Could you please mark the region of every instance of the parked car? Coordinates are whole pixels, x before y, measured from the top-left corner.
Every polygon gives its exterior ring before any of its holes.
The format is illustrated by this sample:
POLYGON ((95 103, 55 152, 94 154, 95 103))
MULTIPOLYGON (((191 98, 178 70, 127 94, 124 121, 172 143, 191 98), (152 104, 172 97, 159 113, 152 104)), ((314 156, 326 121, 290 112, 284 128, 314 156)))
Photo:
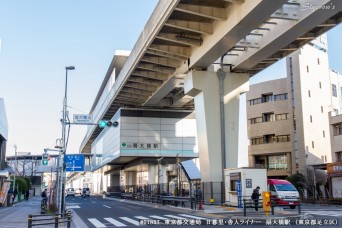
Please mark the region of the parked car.
POLYGON ((73 196, 74 197, 75 196, 75 192, 74 188, 68 188, 66 192, 66 196, 68 197, 69 196, 73 196))
POLYGON ((86 196, 90 196, 90 192, 89 188, 83 188, 82 192, 82 196, 83 194, 86 196), (84 192, 85 192, 86 193, 84 193, 84 192))
POLYGON ((77 194, 82 195, 82 189, 80 188, 76 188, 75 191, 75 196, 77 194))

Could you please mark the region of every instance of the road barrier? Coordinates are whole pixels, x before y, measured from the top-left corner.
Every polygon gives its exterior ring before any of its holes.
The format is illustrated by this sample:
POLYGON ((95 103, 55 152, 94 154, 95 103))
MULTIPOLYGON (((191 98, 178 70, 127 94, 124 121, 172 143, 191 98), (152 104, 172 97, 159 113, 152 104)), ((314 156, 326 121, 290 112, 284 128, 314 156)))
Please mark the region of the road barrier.
POLYGON ((55 225, 55 228, 58 228, 58 225, 61 224, 65 223, 67 224, 67 228, 70 228, 71 226, 72 218, 72 214, 69 210, 69 212, 62 214, 42 214, 36 215, 30 214, 28 217, 28 228, 30 228, 34 226, 55 225))

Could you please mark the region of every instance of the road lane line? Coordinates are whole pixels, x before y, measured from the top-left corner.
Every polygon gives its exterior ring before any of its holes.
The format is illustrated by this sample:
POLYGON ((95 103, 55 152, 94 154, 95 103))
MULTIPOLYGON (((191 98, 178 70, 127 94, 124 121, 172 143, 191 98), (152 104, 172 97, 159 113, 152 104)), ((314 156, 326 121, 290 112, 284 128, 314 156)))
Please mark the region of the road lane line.
POLYGON ((164 216, 176 219, 184 219, 182 220, 187 219, 189 218, 187 218, 173 215, 164 215, 164 216))
POLYGON ((112 224, 119 227, 126 226, 126 225, 114 219, 110 218, 103 218, 112 224))
POLYGON ((96 203, 97 202, 91 201, 92 203, 96 203))
POLYGON ((94 218, 89 218, 91 219, 87 219, 97 228, 99 228, 108 227, 96 219, 94 218))
POLYGON ((139 222, 135 220, 131 219, 127 217, 120 217, 120 219, 124 220, 137 226, 139 226, 139 222))
POLYGON ((194 216, 185 214, 180 214, 178 215, 182 216, 195 219, 199 219, 203 220, 206 219, 206 218, 194 216))
POLYGON ((111 208, 111 207, 104 205, 103 204, 104 207, 111 208))
POLYGON ((134 217, 139 219, 142 220, 148 220, 149 218, 142 216, 134 216, 134 217))

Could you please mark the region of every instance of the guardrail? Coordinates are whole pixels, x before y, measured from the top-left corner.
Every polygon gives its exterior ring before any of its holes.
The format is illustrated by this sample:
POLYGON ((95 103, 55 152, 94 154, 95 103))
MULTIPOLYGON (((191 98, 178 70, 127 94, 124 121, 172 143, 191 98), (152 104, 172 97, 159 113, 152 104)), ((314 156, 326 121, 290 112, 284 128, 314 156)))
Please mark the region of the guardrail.
POLYGON ((42 214, 36 215, 30 214, 28 217, 28 228, 30 228, 34 226, 53 225, 54 223, 55 227, 56 228, 58 228, 58 225, 62 223, 67 223, 67 228, 69 228, 71 227, 72 217, 72 212, 69 211, 69 212, 62 214, 50 214, 52 215, 46 214, 42 214), (39 218, 39 217, 43 217, 44 218, 39 218))
MULTIPOLYGON (((247 214, 247 208, 254 208, 258 207, 258 209, 261 208, 263 208, 262 203, 263 203, 262 199, 254 200, 256 199, 243 199, 243 212, 245 217, 247 214)), ((271 199, 271 214, 274 215, 274 208, 278 206, 293 206, 291 205, 278 205, 276 201, 271 199)), ((298 214, 301 214, 301 201, 295 201, 299 203, 297 204, 296 205, 298 209, 298 214)))

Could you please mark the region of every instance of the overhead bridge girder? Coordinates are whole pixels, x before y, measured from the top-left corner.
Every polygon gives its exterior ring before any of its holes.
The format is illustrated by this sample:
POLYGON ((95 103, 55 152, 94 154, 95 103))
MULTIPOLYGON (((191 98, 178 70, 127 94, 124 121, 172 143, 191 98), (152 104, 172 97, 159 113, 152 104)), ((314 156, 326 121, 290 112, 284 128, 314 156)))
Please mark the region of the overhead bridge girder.
POLYGON ((196 5, 188 4, 184 4, 180 3, 175 9, 177 11, 183 12, 188 14, 203 17, 214 20, 218 20, 223 21, 221 20, 226 20, 226 9, 224 8, 213 7, 207 6, 196 5))
POLYGON ((201 34, 205 34, 207 35, 212 34, 212 24, 210 23, 205 23, 193 21, 172 20, 168 20, 165 24, 166 26, 182 30, 196 33, 201 34))

